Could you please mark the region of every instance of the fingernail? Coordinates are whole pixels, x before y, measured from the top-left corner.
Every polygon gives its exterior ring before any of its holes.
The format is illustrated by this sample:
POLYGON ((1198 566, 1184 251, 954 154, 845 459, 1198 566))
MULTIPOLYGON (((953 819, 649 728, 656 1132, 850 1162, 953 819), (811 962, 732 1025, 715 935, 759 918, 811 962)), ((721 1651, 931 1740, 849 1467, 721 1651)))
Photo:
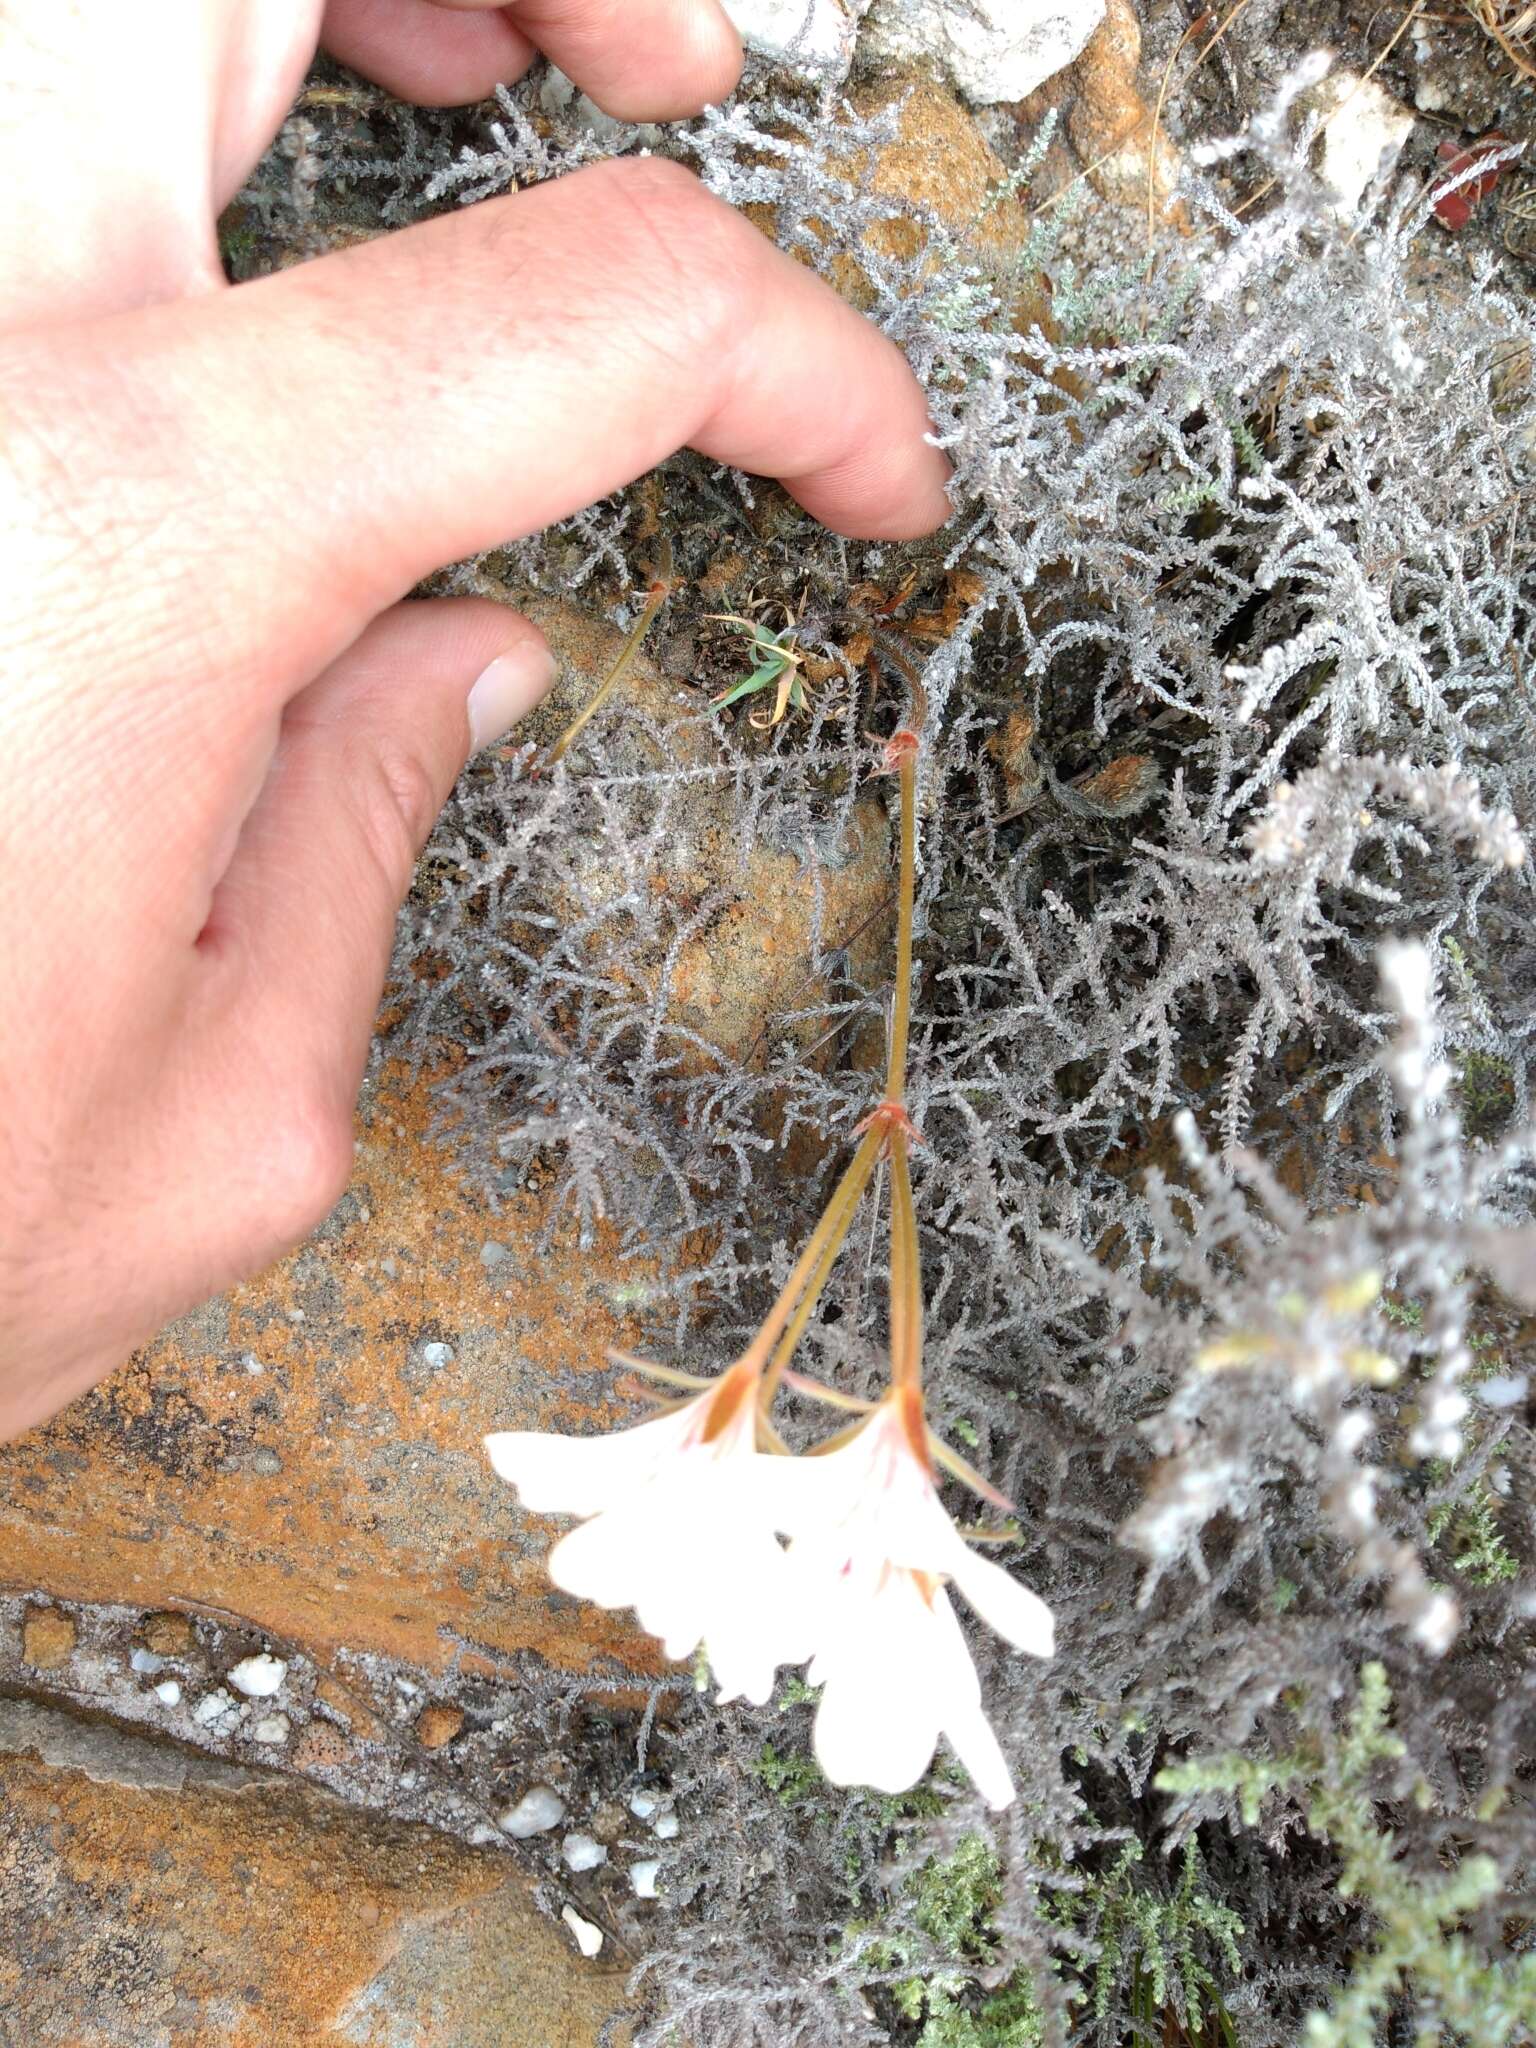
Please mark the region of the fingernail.
POLYGON ((515 644, 491 662, 473 684, 466 703, 472 753, 501 738, 546 696, 558 673, 555 658, 543 640, 531 640, 515 644))

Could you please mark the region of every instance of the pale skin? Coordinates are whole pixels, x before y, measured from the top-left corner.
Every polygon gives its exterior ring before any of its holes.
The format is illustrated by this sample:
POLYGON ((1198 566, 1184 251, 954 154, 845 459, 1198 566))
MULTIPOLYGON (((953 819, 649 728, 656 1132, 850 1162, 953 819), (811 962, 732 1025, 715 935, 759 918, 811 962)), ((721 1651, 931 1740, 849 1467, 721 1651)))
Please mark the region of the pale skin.
POLYGON ((401 602, 434 566, 543 525, 631 480, 681 445, 782 481, 812 514, 849 535, 915 537, 946 519, 945 462, 925 441, 925 401, 899 355, 877 332, 672 164, 605 164, 232 290, 218 265, 215 220, 280 124, 318 43, 402 97, 437 105, 477 100, 544 51, 615 115, 682 117, 731 89, 741 51, 716 0, 161 0, 0 0, 0 1123, 0 1439, 40 1422, 105 1375, 171 1317, 270 1262, 323 1218, 349 1176, 355 1103, 398 910, 419 848, 472 748, 501 736, 550 684, 549 651, 530 623, 489 601, 401 602))

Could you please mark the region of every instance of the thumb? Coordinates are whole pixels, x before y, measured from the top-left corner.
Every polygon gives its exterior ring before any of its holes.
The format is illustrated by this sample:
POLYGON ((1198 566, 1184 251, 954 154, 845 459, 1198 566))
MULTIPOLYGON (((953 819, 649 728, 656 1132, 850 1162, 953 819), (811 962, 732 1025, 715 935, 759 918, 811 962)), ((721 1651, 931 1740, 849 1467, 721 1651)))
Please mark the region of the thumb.
MULTIPOLYGON (((532 623, 485 599, 407 601, 380 615, 345 654, 286 706, 268 776, 248 817, 198 943, 200 987, 193 1014, 216 1041, 210 1063, 227 1075, 270 1076, 275 1124, 297 1104, 310 1130, 336 1142, 335 1174, 343 1183, 350 1158, 351 1117, 391 952, 395 921, 419 852, 470 751, 499 737, 540 700, 554 679, 556 662, 532 623)), ((321 1214, 340 1189, 315 1192, 321 1214)))

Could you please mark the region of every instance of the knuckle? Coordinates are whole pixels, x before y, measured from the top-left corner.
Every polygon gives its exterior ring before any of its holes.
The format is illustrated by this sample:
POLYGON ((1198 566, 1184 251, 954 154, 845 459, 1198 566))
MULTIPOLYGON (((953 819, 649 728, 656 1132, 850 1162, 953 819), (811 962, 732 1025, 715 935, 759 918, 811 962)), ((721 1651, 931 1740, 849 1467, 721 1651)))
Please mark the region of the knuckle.
POLYGON ((426 758, 401 737, 381 736, 372 741, 366 772, 352 778, 357 794, 361 850, 392 895, 399 901, 408 890, 418 855, 430 833, 441 808, 444 794, 426 758))
POLYGON ((267 1135, 267 1155, 258 1194, 262 1225, 275 1250, 285 1250, 308 1235, 336 1205, 348 1185, 353 1165, 353 1141, 350 1111, 337 1101, 334 1089, 316 1085, 306 1093, 297 1090, 286 1096, 276 1132, 267 1135))
POLYGON ((740 325, 746 311, 754 256, 760 258, 764 247, 755 229, 678 164, 659 158, 626 158, 598 167, 609 183, 616 208, 629 215, 638 260, 650 277, 653 294, 661 300, 671 332, 687 336, 696 355, 703 361, 740 325))

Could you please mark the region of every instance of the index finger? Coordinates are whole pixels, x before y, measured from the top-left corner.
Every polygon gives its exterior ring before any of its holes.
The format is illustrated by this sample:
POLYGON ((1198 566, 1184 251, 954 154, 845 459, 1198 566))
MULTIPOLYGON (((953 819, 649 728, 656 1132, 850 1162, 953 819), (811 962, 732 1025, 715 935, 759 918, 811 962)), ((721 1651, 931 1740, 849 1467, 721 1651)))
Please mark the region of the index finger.
MULTIPOLYGON (((454 214, 202 301, 146 308, 55 337, 24 333, 0 349, 0 410, 36 423, 37 488, 68 498, 66 526, 110 508, 114 531, 153 537, 136 548, 104 547, 95 596, 153 654, 138 684, 185 727, 211 692, 210 727, 223 746, 336 656, 380 610, 441 564, 535 531, 628 482, 686 443, 723 462, 781 477, 808 510, 838 530, 874 538, 915 537, 948 518, 947 462, 927 441, 926 399, 898 350, 824 285, 673 164, 630 158, 454 214), (218 619, 219 674, 209 677, 207 641, 187 620, 218 619)), ((101 687, 123 688, 121 665, 101 687)))
POLYGON ((332 53, 401 96, 432 104, 473 100, 521 74, 536 44, 608 113, 627 120, 679 118, 729 94, 741 74, 741 42, 719 0, 328 0, 321 40, 332 53))

